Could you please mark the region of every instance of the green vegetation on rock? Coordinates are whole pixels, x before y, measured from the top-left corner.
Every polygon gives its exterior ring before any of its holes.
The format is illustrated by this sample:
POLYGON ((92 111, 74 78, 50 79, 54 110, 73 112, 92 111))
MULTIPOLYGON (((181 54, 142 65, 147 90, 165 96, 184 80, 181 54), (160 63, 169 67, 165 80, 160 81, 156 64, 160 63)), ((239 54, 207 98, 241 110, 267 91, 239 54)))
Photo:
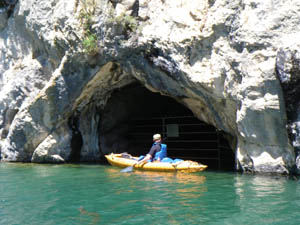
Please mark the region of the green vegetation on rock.
POLYGON ((86 52, 89 53, 96 53, 98 49, 97 41, 98 41, 96 34, 90 33, 92 34, 88 34, 83 41, 83 46, 86 52))
POLYGON ((83 31, 84 38, 82 43, 84 51, 88 54, 92 55, 97 53, 99 49, 98 44, 98 39, 95 30, 94 31, 93 26, 96 22, 94 17, 96 5, 95 0, 80 0, 82 7, 79 14, 79 20, 80 20, 83 31))
POLYGON ((135 32, 137 30, 138 26, 138 22, 135 18, 135 17, 129 15, 123 14, 121 14, 121 15, 115 18, 115 21, 118 25, 119 24, 124 28, 125 28, 126 31, 135 32))

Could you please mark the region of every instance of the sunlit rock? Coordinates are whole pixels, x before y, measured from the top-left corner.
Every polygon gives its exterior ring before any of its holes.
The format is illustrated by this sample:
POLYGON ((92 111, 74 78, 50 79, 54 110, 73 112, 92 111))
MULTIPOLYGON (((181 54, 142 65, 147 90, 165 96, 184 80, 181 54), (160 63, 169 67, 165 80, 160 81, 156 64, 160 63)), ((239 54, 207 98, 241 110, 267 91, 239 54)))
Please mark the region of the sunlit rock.
POLYGON ((293 35, 289 35, 290 39, 279 50, 277 55, 276 64, 276 71, 282 87, 284 96, 288 121, 287 127, 290 140, 295 149, 296 156, 297 158, 296 163, 297 173, 300 173, 299 155, 300 151, 300 103, 299 99, 300 93, 300 56, 299 51, 300 47, 299 43, 297 43, 295 34, 293 35))
MULTIPOLYGON (((236 166, 240 171, 289 173, 295 165, 294 149, 299 141, 298 117, 290 117, 290 108, 294 101, 289 96, 289 88, 284 88, 298 73, 297 67, 299 52, 299 32, 300 4, 295 0, 291 2, 278 1, 275 6, 272 0, 243 2, 237 0, 229 1, 174 1, 148 0, 132 1, 128 0, 72 1, 63 0, 37 1, 17 1, 13 12, 0 32, 0 98, 1 160, 6 161, 32 161, 36 162, 73 161, 99 161, 102 155, 118 149, 127 149, 126 126, 123 124, 129 111, 119 109, 119 117, 109 118, 107 102, 115 92, 129 85, 138 83, 150 91, 172 98, 192 111, 197 118, 231 135, 230 144, 236 156, 236 166), (286 126, 293 128, 289 133, 294 135, 291 144, 286 126), (294 48, 287 44, 292 39, 294 48), (60 134, 67 138, 59 138, 60 134)), ((299 108, 293 106, 293 111, 298 115, 299 108)))

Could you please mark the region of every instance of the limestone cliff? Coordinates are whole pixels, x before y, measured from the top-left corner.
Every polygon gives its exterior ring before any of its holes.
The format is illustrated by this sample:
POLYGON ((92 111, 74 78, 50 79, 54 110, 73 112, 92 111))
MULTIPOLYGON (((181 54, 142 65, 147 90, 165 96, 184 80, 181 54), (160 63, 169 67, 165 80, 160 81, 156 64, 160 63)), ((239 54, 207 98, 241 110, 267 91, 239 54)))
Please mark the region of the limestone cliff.
POLYGON ((299 84, 300 2, 296 0, 287 1, 281 0, 276 1, 204 0, 191 1, 153 0, 24 0, 9 4, 4 4, 0 10, 0 95, 1 161, 62 162, 74 157, 84 161, 96 161, 109 150, 106 130, 109 130, 121 121, 122 113, 108 125, 102 125, 105 118, 103 113, 108 99, 114 91, 133 83, 139 83, 151 91, 173 98, 191 110, 195 116, 219 129, 231 134, 233 150, 235 151, 237 168, 244 171, 289 173, 295 165, 295 153, 292 144, 299 145, 299 105, 295 108, 295 95, 291 95, 287 83, 296 76, 299 84), (298 128, 289 130, 292 134, 289 141, 287 126, 294 127, 298 124, 298 128), (72 155, 73 148, 79 148, 80 155, 72 155), (287 114, 290 120, 287 125, 287 114))

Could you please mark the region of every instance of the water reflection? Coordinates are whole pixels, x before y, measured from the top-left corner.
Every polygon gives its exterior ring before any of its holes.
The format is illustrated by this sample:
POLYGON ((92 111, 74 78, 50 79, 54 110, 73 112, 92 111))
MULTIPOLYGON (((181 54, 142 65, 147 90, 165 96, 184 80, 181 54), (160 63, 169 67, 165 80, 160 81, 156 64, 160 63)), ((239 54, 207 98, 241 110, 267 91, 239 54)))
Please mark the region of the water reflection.
POLYGON ((60 166, 12 164, 6 165, 0 163, 0 224, 46 224, 79 224, 194 224, 300 224, 299 210, 300 204, 300 182, 279 177, 252 176, 233 173, 209 172, 205 171, 200 173, 166 173, 142 171, 135 171, 131 173, 121 173, 119 168, 108 166, 86 166, 60 165, 60 166))
MULTIPOLYGON (((206 180, 206 177, 197 173, 183 173, 179 172, 175 173, 142 171, 136 171, 135 175, 142 176, 145 181, 149 182, 159 182, 159 184, 156 188, 165 192, 165 195, 169 195, 171 193, 166 192, 167 188, 172 189, 172 196, 176 196, 173 199, 179 207, 187 207, 191 208, 199 205, 199 200, 204 193, 207 192, 207 188, 204 184, 206 180), (166 184, 162 186, 159 185, 163 182, 166 184)), ((157 203, 152 203, 150 209, 155 210, 162 209, 162 205, 165 205, 164 202, 155 202, 157 203)), ((149 186, 148 190, 153 189, 153 186, 149 186)), ((165 198, 167 196, 162 196, 165 198)))
MULTIPOLYGON (((126 208, 134 208, 137 204, 146 211, 150 211, 154 213, 165 212, 171 211, 178 207, 179 209, 186 208, 187 210, 198 206, 203 203, 199 200, 207 191, 207 187, 205 184, 206 180, 206 176, 196 173, 183 173, 179 172, 175 173, 165 172, 141 171, 137 170, 131 173, 121 173, 120 170, 112 167, 105 170, 110 182, 117 183, 113 191, 114 195, 118 195, 122 198, 127 195, 126 208), (173 203, 170 208, 169 203, 173 203)), ((168 217, 168 224, 176 224, 176 220, 170 214, 168 217)), ((115 211, 117 208, 122 207, 122 203, 116 206, 111 206, 111 209, 115 211)))
POLYGON ((234 184, 236 193, 239 197, 236 202, 241 209, 241 213, 234 218, 240 221, 241 224, 251 224, 245 218, 250 218, 258 224, 299 224, 299 219, 297 223, 293 218, 294 223, 290 223, 293 210, 293 204, 297 203, 297 186, 292 183, 296 182, 290 180, 285 177, 270 176, 254 175, 256 176, 244 175, 239 175, 235 177, 235 184, 234 184), (282 215, 289 215, 289 218, 282 215))
POLYGON ((246 197, 243 195, 248 194, 246 195, 252 194, 257 197, 264 197, 273 195, 277 195, 283 193, 285 190, 285 186, 286 180, 283 178, 278 178, 269 176, 258 176, 258 175, 246 178, 247 176, 245 175, 243 176, 237 176, 235 180, 236 193, 242 198, 246 197))
POLYGON ((141 176, 148 181, 154 181, 161 180, 169 182, 174 182, 183 184, 187 184, 191 183, 196 184, 202 184, 205 182, 206 178, 205 176, 200 175, 196 173, 189 173, 177 172, 173 173, 169 172, 161 172, 143 171, 134 171, 135 175, 137 175, 141 176))

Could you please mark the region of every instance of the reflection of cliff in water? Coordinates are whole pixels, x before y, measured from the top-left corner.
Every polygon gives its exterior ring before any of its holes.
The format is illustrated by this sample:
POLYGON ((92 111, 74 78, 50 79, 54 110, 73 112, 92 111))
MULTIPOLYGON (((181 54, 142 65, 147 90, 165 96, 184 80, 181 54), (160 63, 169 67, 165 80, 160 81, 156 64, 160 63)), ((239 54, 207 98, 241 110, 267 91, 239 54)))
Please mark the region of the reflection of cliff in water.
POLYGON ((236 193, 239 195, 240 199, 244 199, 248 197, 252 196, 252 198, 261 197, 274 196, 279 195, 285 192, 285 183, 287 182, 284 178, 280 178, 264 176, 254 176, 250 178, 252 179, 247 179, 246 180, 244 176, 237 176, 235 180, 236 193))
POLYGON ((255 224, 300 224, 294 218, 299 218, 298 214, 289 213, 296 207, 295 200, 298 199, 296 186, 286 177, 275 177, 259 175, 254 176, 242 175, 236 175, 234 185, 237 198, 236 197, 235 205, 240 208, 240 213, 235 214, 234 218, 227 218, 224 222, 224 224, 251 224, 248 219, 251 218, 251 221, 256 221, 255 224), (285 217, 284 215, 290 215, 285 217))

